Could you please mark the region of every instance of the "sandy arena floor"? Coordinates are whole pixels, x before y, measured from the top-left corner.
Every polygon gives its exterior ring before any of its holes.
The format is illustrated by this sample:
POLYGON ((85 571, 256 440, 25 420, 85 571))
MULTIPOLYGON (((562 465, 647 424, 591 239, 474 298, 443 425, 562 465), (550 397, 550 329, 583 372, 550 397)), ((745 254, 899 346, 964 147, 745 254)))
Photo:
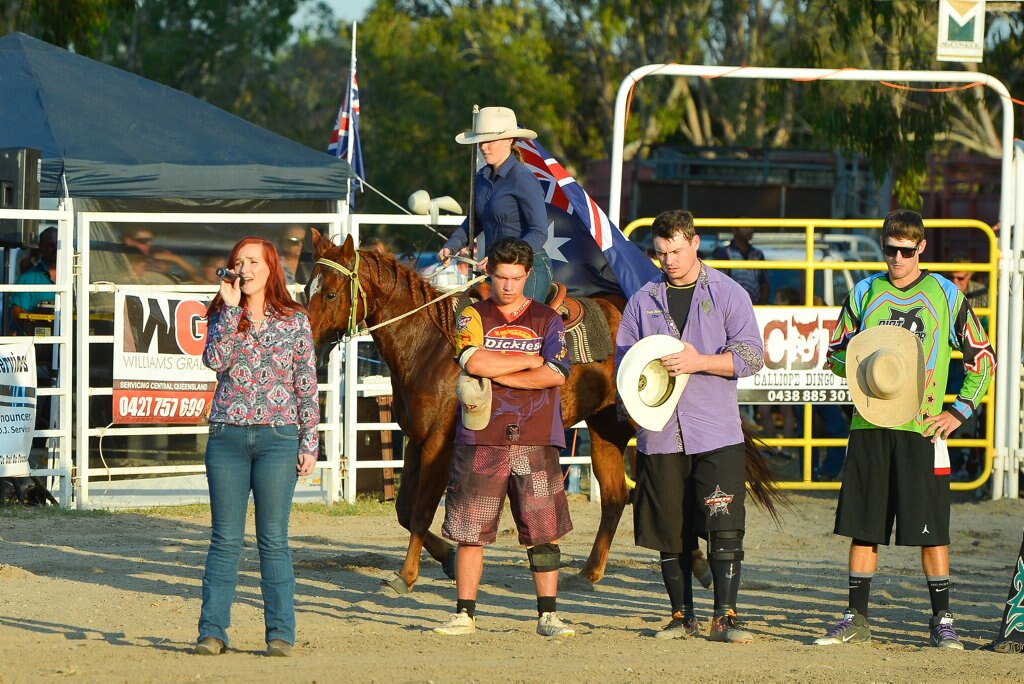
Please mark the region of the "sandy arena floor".
MULTIPOLYGON (((746 646, 711 643, 703 639, 667 642, 650 638, 668 617, 654 553, 632 546, 631 509, 627 507, 606 577, 592 593, 561 595, 559 613, 579 630, 575 638, 553 642, 534 635, 535 617, 531 578, 506 512, 498 545, 489 551, 478 609, 478 633, 468 637, 440 637, 429 630, 453 611, 455 592, 437 564, 427 559, 414 593, 400 598, 380 591, 380 580, 399 566, 407 538, 391 514, 344 517, 299 513, 293 517, 292 536, 298 582, 298 652, 294 659, 265 659, 255 543, 248 537, 234 616, 232 652, 212 659, 190 656, 200 604, 199 587, 208 536, 207 516, 171 518, 131 514, 96 517, 56 516, 0 517, 0 682, 79 681, 91 682, 312 681, 647 681, 694 678, 705 681, 766 680, 950 681, 1021 680, 1022 657, 977 650, 993 639, 1000 620, 1024 520, 1024 501, 960 503, 953 508, 953 607, 967 652, 941 652, 927 646, 928 599, 916 549, 884 548, 872 595, 873 644, 825 649, 808 645, 837 619, 846 602, 846 541, 831 534, 834 497, 797 495, 780 531, 758 512, 749 513, 740 615, 757 640, 746 646)), ((564 543, 563 561, 578 568, 588 552, 599 515, 595 506, 582 501, 571 506, 577 529, 564 543)), ((696 587, 699 617, 709 618, 711 593, 696 587)))

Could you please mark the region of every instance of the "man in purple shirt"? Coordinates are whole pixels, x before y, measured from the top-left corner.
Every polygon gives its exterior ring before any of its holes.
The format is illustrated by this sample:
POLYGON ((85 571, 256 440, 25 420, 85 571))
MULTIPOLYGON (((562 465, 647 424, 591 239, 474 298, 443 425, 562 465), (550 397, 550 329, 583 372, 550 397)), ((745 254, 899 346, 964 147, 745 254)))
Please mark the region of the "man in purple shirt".
POLYGON ((744 441, 737 402, 737 379, 757 372, 763 365, 763 344, 749 295, 735 281, 702 263, 697 256, 699 241, 690 212, 678 210, 661 213, 652 224, 654 246, 664 274, 635 293, 625 307, 616 340, 617 365, 631 346, 649 335, 668 334, 683 340, 685 349, 660 358, 670 376, 690 374, 675 414, 660 432, 638 427, 637 485, 634 514, 636 544, 660 551, 663 578, 672 606, 672 619, 656 636, 663 638, 681 638, 701 633, 693 608, 691 550, 697 547, 697 535, 708 538, 710 563, 714 580, 714 614, 709 635, 710 640, 732 643, 750 643, 753 635, 737 627, 736 602, 739 584, 745 514, 744 441))

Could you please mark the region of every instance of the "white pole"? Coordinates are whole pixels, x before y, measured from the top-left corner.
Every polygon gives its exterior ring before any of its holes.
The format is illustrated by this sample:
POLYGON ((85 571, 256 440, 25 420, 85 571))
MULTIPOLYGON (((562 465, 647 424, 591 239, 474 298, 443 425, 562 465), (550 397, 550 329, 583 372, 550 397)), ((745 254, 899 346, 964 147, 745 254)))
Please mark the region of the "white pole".
MULTIPOLYGON (((1007 434, 1008 445, 1006 498, 1016 499, 1019 495, 1019 472, 1021 465, 1022 443, 1020 411, 1021 407, 1021 381, 1022 367, 1017 354, 1021 350, 1024 339, 1024 311, 1021 306, 1020 295, 1024 285, 1024 210, 1024 142, 1018 140, 1014 142, 1013 158, 1013 183, 1011 192, 1003 192, 1012 195, 1014 202, 1013 212, 1014 218, 1012 225, 1003 224, 1000 231, 1011 230, 1012 250, 1011 260, 1013 265, 1012 284, 1007 299, 1012 307, 1010 314, 1010 337, 1000 345, 1007 347, 1006 365, 998 370, 1008 378, 1007 434)), ((989 289, 991 297, 992 287, 990 282, 989 289)))

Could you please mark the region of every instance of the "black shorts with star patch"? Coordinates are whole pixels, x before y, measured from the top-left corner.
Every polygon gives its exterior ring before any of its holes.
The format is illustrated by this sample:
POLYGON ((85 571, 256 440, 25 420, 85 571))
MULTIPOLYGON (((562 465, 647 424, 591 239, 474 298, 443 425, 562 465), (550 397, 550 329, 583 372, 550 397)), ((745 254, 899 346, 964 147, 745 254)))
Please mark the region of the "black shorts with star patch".
POLYGON ((638 452, 634 521, 635 543, 639 546, 669 553, 681 553, 690 549, 684 539, 690 532, 705 538, 710 531, 743 530, 745 525, 744 443, 696 454, 677 453, 648 455, 638 452))

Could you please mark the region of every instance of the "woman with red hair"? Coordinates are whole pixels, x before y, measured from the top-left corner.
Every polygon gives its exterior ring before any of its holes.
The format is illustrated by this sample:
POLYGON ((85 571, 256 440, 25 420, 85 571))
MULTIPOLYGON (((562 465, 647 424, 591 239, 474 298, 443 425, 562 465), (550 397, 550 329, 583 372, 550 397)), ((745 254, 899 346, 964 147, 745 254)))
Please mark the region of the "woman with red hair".
POLYGON ((311 329, 305 309, 289 296, 280 259, 272 242, 249 236, 236 243, 228 259, 229 270, 208 309, 208 331, 203 360, 217 375, 218 383, 209 417, 210 433, 205 456, 212 520, 212 533, 203 580, 199 638, 194 654, 217 655, 227 648, 231 605, 234 597, 249 494, 253 494, 268 656, 291 656, 295 637, 294 597, 295 585, 291 553, 288 543, 288 520, 297 476, 312 474, 317 459, 319 411, 311 329))

